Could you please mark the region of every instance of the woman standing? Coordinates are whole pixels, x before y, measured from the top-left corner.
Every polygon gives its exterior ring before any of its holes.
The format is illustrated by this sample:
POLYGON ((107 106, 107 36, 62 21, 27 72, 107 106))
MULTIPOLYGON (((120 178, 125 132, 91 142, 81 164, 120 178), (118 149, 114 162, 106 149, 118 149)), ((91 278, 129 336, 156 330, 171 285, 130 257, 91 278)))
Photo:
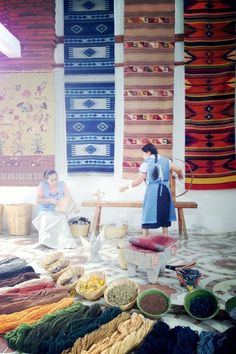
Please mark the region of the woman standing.
POLYGON ((44 172, 44 181, 39 184, 37 191, 36 202, 38 205, 39 215, 33 220, 33 224, 39 232, 39 243, 51 248, 59 249, 66 248, 73 248, 77 246, 70 231, 66 214, 61 212, 57 211, 57 206, 64 197, 72 200, 68 189, 66 185, 63 181, 59 181, 57 173, 55 170, 49 170, 44 172))
POLYGON ((170 172, 176 172, 179 178, 183 179, 182 170, 172 163, 169 159, 158 154, 156 147, 150 143, 142 147, 144 161, 140 166, 138 175, 133 181, 129 181, 128 185, 120 188, 121 193, 125 190, 140 185, 145 179, 147 186, 143 203, 143 213, 142 222, 143 236, 147 238, 149 229, 154 229, 162 227, 164 237, 168 235, 168 227, 171 226, 171 222, 176 220, 175 210, 171 194, 169 180, 170 176, 170 172))

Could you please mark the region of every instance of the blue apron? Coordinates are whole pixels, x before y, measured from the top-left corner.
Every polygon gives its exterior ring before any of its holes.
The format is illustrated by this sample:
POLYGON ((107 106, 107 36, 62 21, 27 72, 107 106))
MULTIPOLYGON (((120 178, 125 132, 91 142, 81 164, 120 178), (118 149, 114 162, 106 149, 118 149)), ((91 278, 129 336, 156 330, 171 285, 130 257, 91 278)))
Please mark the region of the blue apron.
POLYGON ((162 188, 164 184, 169 191, 170 199, 169 216, 169 221, 176 221, 176 216, 175 209, 170 190, 169 183, 169 177, 170 171, 169 166, 170 160, 165 157, 159 156, 158 163, 162 172, 163 176, 159 176, 156 180, 153 179, 152 174, 155 167, 155 159, 151 157, 147 158, 145 161, 148 165, 147 173, 147 177, 146 181, 147 185, 146 191, 144 196, 143 209, 143 213, 142 224, 150 224, 157 223, 158 216, 157 214, 158 192, 159 187, 160 189, 160 195, 162 192, 162 188))

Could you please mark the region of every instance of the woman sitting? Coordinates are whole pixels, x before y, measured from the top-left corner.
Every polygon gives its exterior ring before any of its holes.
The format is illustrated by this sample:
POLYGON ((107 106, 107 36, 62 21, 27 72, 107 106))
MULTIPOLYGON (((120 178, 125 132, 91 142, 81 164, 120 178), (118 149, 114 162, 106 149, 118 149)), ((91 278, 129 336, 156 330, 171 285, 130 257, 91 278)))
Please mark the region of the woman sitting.
POLYGON ((66 210, 60 210, 59 207, 63 199, 67 201, 67 206, 68 212, 68 200, 73 205, 73 201, 69 192, 68 188, 64 182, 58 180, 58 173, 54 170, 48 170, 44 172, 44 181, 39 184, 37 191, 36 202, 38 205, 39 215, 33 220, 33 224, 39 233, 39 243, 51 248, 59 249, 66 248, 73 248, 77 246, 70 231, 66 214, 66 210))

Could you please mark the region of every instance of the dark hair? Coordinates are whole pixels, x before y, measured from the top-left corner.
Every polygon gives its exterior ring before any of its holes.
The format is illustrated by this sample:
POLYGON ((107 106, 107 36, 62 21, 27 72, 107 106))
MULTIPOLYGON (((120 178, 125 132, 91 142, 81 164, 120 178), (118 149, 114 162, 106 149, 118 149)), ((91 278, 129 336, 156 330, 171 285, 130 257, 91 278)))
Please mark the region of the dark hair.
POLYGON ((53 175, 57 175, 57 172, 54 170, 47 170, 43 173, 43 177, 46 179, 51 176, 53 175))
POLYGON ((152 177, 155 181, 159 176, 159 171, 157 159, 158 150, 157 149, 153 144, 149 143, 145 145, 144 145, 142 149, 142 151, 146 153, 149 152, 154 155, 155 155, 155 165, 152 175, 152 177))

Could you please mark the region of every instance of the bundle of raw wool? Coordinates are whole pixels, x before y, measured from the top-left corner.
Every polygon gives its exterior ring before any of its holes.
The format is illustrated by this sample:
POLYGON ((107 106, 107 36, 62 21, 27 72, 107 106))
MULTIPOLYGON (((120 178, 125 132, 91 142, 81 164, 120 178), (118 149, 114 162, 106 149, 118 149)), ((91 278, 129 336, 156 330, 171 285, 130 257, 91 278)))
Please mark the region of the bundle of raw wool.
POLYGON ((141 326, 135 330, 131 332, 121 340, 119 340, 115 342, 113 342, 112 346, 109 347, 102 351, 101 354, 125 354, 129 352, 138 345, 142 342, 145 337, 151 330, 155 321, 147 319, 141 324, 141 326))
POLYGON ((9 257, 0 261, 0 279, 4 279, 4 274, 9 272, 9 273, 22 268, 22 267, 26 266, 27 263, 26 260, 22 259, 18 257, 9 257))
POLYGON ((29 284, 28 282, 28 285, 23 287, 15 287, 9 288, 6 290, 0 292, 1 295, 4 294, 6 295, 15 294, 23 295, 35 292, 36 291, 44 289, 50 289, 55 287, 55 283, 47 281, 40 281, 40 282, 29 284))
POLYGON ((102 326, 97 330, 82 338, 76 341, 71 349, 63 352, 63 354, 80 354, 87 354, 114 353, 121 354, 126 353, 140 343, 147 334, 151 329, 155 321, 145 320, 141 314, 133 313, 132 315, 126 314, 122 314, 115 319, 102 326))
POLYGON ((26 272, 27 271, 34 271, 34 269, 26 264, 24 263, 21 264, 21 262, 26 262, 22 260, 19 260, 18 263, 13 265, 13 267, 12 269, 10 265, 7 270, 6 268, 3 273, 2 271, 0 274, 0 280, 2 281, 9 278, 13 277, 26 272), (13 268, 15 267, 17 267, 18 268, 13 268))
POLYGON ((34 352, 34 347, 36 344, 37 348, 39 343, 41 339, 42 330, 44 335, 48 335, 48 329, 52 323, 55 323, 63 317, 69 316, 75 312, 79 312, 82 306, 86 309, 88 306, 83 305, 79 302, 77 302, 65 308, 60 309, 50 314, 47 314, 37 321, 31 324, 22 323, 14 330, 8 332, 5 337, 8 342, 8 344, 11 348, 20 352, 34 352), (35 339, 35 337, 37 340, 35 344, 35 339))
POLYGON ((40 275, 36 273, 35 273, 34 269, 30 266, 27 266, 19 270, 16 271, 14 277, 13 275, 10 277, 6 279, 0 280, 0 288, 7 287, 11 287, 24 282, 28 280, 41 278, 40 277, 40 275))
POLYGON ((115 318, 109 322, 101 326, 96 330, 78 339, 77 339, 72 348, 63 351, 62 354, 74 354, 89 350, 91 347, 105 338, 109 338, 109 336, 113 334, 116 331, 119 324, 129 319, 130 319, 131 315, 127 313, 123 312, 115 318))
MULTIPOLYGON (((44 283, 45 282, 53 284, 55 287, 55 284, 52 279, 51 277, 44 275, 39 275, 35 273, 31 273, 36 275, 38 277, 26 280, 13 286, 7 286, 0 288, 0 292, 1 294, 9 291, 11 292, 14 290, 15 290, 38 284, 44 283)), ((29 273, 26 273, 27 277, 29 273)))
POLYGON ((59 288, 54 288, 50 289, 43 289, 32 292, 25 295, 21 293, 11 294, 0 294, 0 314, 9 314, 23 310, 29 308, 33 306, 37 306, 47 304, 51 304, 57 302, 62 299, 69 296, 67 289, 59 288))
POLYGON ((78 337, 82 337, 98 328, 105 323, 110 321, 121 313, 120 309, 116 308, 110 308, 103 311, 100 304, 96 303, 90 306, 81 305, 80 309, 73 312, 58 315, 53 318, 43 319, 31 327, 23 325, 19 326, 15 331, 8 332, 5 337, 8 342, 10 347, 21 352, 40 354, 44 353, 51 354, 59 354, 64 350, 71 347, 78 337))
POLYGON ((38 320, 44 316, 45 314, 49 314, 54 312, 59 309, 65 308, 69 306, 74 302, 73 298, 69 297, 65 298, 64 298, 58 302, 47 305, 37 306, 31 307, 25 310, 24 310, 10 314, 2 315, 0 315, 0 334, 4 334, 9 331, 16 328, 18 326, 23 323, 29 324, 34 322, 38 320))

